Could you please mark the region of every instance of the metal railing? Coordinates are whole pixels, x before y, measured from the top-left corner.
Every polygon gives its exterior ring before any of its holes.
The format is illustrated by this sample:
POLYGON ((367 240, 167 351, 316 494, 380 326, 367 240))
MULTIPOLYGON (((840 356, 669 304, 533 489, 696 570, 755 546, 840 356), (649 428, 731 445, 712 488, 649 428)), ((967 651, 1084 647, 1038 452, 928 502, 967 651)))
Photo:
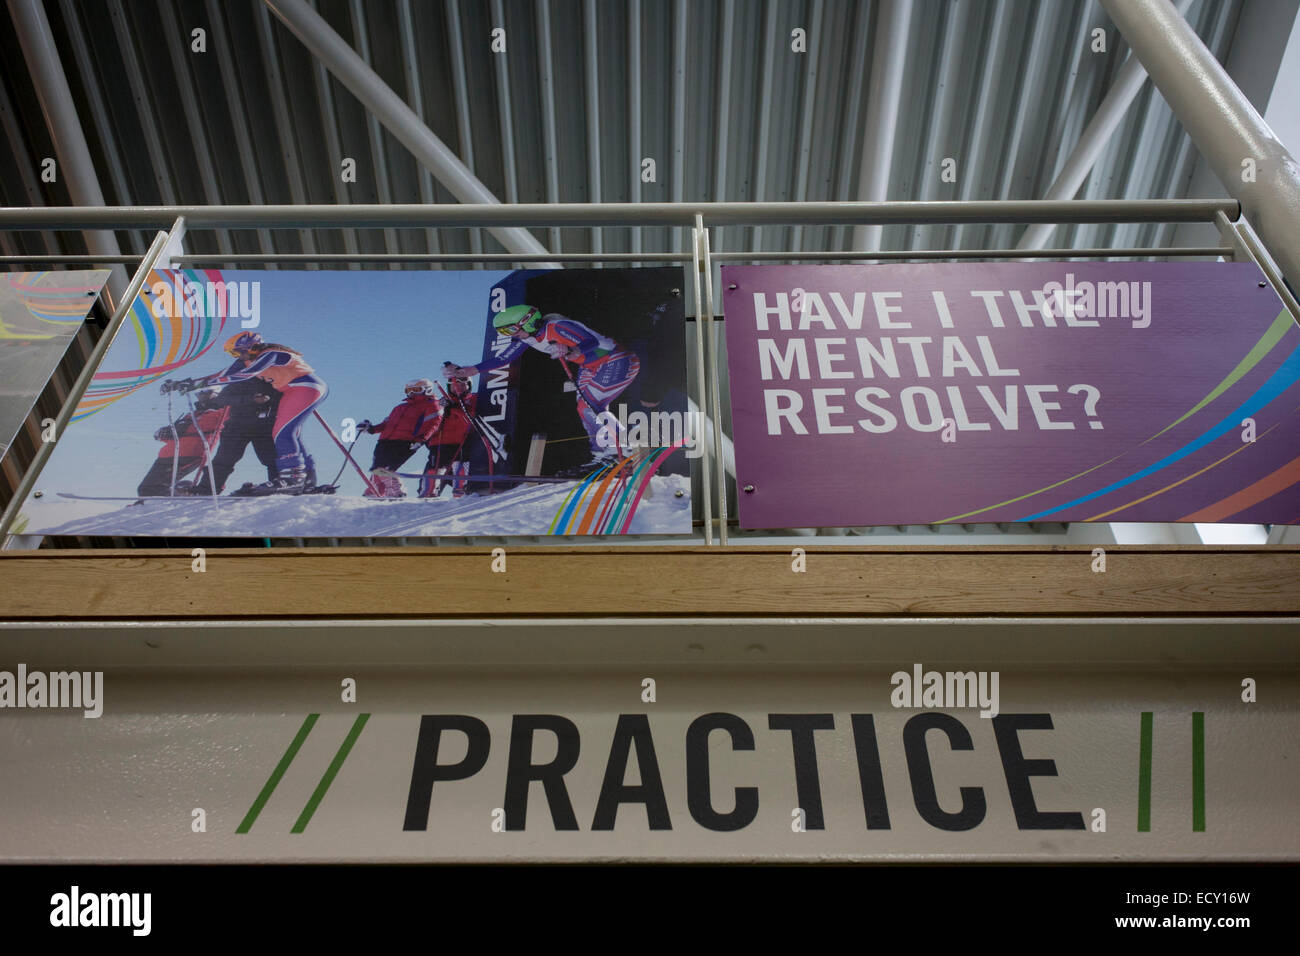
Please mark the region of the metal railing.
MULTIPOLYGON (((21 231, 170 228, 171 234, 159 234, 146 256, 0 256, 0 263, 138 263, 130 288, 67 401, 56 432, 60 435, 150 270, 156 266, 169 239, 179 240, 187 229, 260 229, 481 228, 559 226, 619 227, 676 226, 682 229, 686 253, 527 253, 367 254, 327 253, 243 254, 173 253, 166 262, 179 268, 202 264, 415 263, 681 263, 692 271, 687 284, 694 289, 696 360, 700 391, 690 396, 702 418, 712 451, 701 458, 703 530, 706 545, 716 538, 724 545, 728 539, 728 475, 722 419, 721 316, 714 312, 714 262, 835 262, 1168 257, 1249 258, 1263 269, 1295 314, 1300 314, 1277 269, 1241 217, 1236 200, 1027 200, 1023 201, 929 202, 606 203, 491 205, 372 205, 81 207, 0 208, 0 230, 21 231), (1135 222, 1209 222, 1219 227, 1222 246, 1060 249, 978 249, 750 252, 710 253, 710 228, 735 225, 851 225, 993 223, 1130 223, 1135 222)), ((0 536, 5 535, 48 458, 51 445, 40 448, 0 522, 0 536)))
POLYGON ((69 207, 0 208, 0 230, 38 230, 141 229, 168 228, 181 216, 191 230, 213 228, 405 228, 584 226, 696 226, 700 221, 705 228, 732 225, 831 225, 1055 223, 1213 222, 1220 211, 1235 221, 1241 214, 1236 200, 1012 200, 968 201, 643 203, 411 204, 69 207))

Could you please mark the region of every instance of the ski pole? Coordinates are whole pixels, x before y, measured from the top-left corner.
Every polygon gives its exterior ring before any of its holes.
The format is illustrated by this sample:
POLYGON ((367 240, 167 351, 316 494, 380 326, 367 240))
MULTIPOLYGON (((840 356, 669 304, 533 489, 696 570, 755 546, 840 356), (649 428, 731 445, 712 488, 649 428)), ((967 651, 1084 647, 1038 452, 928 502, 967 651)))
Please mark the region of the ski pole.
POLYGON ((482 417, 476 414, 469 417, 477 430, 486 437, 503 460, 509 457, 504 447, 504 436, 488 425, 482 417))
POLYGON ((564 387, 564 391, 569 392, 577 392, 577 384, 572 372, 568 361, 564 357, 559 357, 560 363, 568 379, 567 383, 564 387))
MULTIPOLYGON (((337 485, 343 471, 347 465, 347 459, 345 459, 341 464, 339 471, 331 483, 331 485, 337 485)), ((360 438, 359 434, 348 446, 345 453, 350 456, 350 452, 360 438)))
MULTIPOLYGON (((436 445, 437 452, 430 448, 430 461, 426 461, 425 476, 421 480, 418 491, 422 497, 428 491, 431 497, 438 497, 441 489, 437 476, 440 470, 441 445, 436 445)), ((441 428, 441 422, 438 427, 441 428)))
POLYGON ((187 390, 186 395, 190 418, 198 438, 204 450, 204 459, 210 483, 211 496, 214 504, 218 502, 218 496, 212 464, 212 451, 200 426, 196 416, 191 395, 187 390))
MULTIPOLYGON (((498 455, 503 461, 507 459, 507 455, 504 449, 504 437, 492 430, 493 434, 500 440, 500 447, 489 439, 487 423, 481 422, 476 414, 471 414, 463 399, 458 396, 455 400, 457 406, 479 436, 484 445, 489 475, 494 475, 494 463, 498 455)), ((450 405, 452 399, 446 391, 439 385, 434 383, 441 396, 450 405)), ((491 493, 493 489, 490 482, 488 492, 491 493)))
POLYGON ((499 433, 489 432, 476 416, 467 416, 470 423, 475 431, 484 442, 490 453, 489 457, 493 460, 497 458, 504 460, 508 457, 504 447, 504 441, 499 433))
MULTIPOLYGON (((494 429, 487 425, 480 416, 471 413, 462 398, 456 397, 454 401, 470 423, 493 452, 503 460, 508 458, 504 445, 504 437, 494 429)), ((434 384, 443 400, 450 405, 453 400, 441 386, 435 382, 434 384)), ((444 363, 444 370, 450 367, 456 368, 455 363, 448 361, 444 363)), ((491 453, 488 460, 491 465, 491 453)))
POLYGON ((352 456, 349 449, 345 447, 318 411, 313 408, 313 415, 327 432, 336 445, 343 453, 347 461, 351 463, 361 477, 366 486, 375 497, 381 497, 378 490, 352 456))
MULTIPOLYGON (((475 425, 487 449, 487 464, 489 476, 494 476, 494 450, 499 454, 502 460, 506 460, 506 454, 504 450, 504 437, 500 437, 501 445, 500 449, 494 449, 485 432, 486 425, 478 420, 478 416, 473 416, 471 420, 475 425)), ((489 481, 488 493, 492 493, 494 489, 493 482, 489 481)))
POLYGON ((172 393, 167 391, 167 406, 169 427, 172 433, 173 447, 171 480, 169 496, 174 497, 178 473, 179 437, 175 425, 172 404, 172 393))
MULTIPOLYGON (((447 467, 449 475, 455 476, 458 464, 463 464, 467 474, 468 462, 463 461, 461 456, 468 438, 468 430, 452 455, 447 467)), ((454 492, 459 488, 463 491, 466 483, 462 482, 458 485, 455 481, 448 481, 454 492)), ((489 454, 488 463, 489 476, 493 475, 493 463, 489 454)))
POLYGON ((475 430, 488 445, 493 453, 502 460, 506 460, 509 456, 505 449, 505 439, 502 435, 489 425, 478 414, 470 414, 467 408, 461 400, 460 408, 475 430))
POLYGON ((461 398, 453 398, 436 383, 434 383, 441 396, 449 403, 455 402, 471 425, 488 446, 490 450, 503 459, 507 458, 507 454, 504 449, 504 438, 486 425, 477 414, 471 414, 461 398))

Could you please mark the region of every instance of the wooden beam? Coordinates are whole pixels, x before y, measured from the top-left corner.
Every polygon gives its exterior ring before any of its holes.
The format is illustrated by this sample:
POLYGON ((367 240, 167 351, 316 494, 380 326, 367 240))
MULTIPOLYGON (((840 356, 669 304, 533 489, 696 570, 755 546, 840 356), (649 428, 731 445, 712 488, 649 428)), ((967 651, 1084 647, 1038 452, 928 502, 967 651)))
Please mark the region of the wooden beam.
POLYGON ((888 548, 806 547, 806 573, 793 573, 791 551, 777 547, 528 548, 509 551, 504 574, 494 572, 489 548, 209 549, 204 573, 193 572, 188 550, 37 551, 0 554, 0 621, 342 618, 397 619, 431 617, 771 617, 1063 615, 1115 616, 1293 615, 1300 612, 1300 548, 1111 546, 1106 549, 1106 571, 1095 573, 1092 549, 1075 547, 888 548))

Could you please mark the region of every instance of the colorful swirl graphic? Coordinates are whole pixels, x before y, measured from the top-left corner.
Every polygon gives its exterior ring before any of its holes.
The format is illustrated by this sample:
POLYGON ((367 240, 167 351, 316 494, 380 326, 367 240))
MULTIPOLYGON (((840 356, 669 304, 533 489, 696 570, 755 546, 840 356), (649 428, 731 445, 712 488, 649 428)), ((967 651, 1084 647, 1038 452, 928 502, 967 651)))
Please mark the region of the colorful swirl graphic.
POLYGON ((220 339, 227 320, 225 294, 186 296, 187 282, 204 289, 225 289, 221 270, 158 270, 151 273, 112 346, 133 332, 139 348, 139 368, 96 373, 72 420, 76 422, 153 383, 204 354, 220 339), (216 306, 207 315, 209 301, 216 306))
MULTIPOLYGON (((1217 411, 1212 424, 1158 460, 1098 487, 1079 492, 1073 497, 1011 519, 1026 522, 1041 521, 1134 484, 1146 478, 1168 470, 1235 429, 1277 401, 1290 401, 1300 380, 1300 347, 1296 347, 1296 322, 1284 309, 1252 348, 1216 386, 1184 414, 1132 448, 1076 474, 1018 496, 976 510, 938 520, 936 524, 968 520, 980 514, 1033 498, 1091 475, 1162 436, 1207 408, 1217 411), (1224 404, 1214 404, 1269 356, 1290 349, 1278 368, 1248 396, 1223 413, 1224 404)), ((1247 487, 1207 507, 1177 519, 1181 521, 1223 521, 1300 481, 1300 458, 1296 458, 1247 487)), ((1263 439, 1275 432, 1276 424, 1248 444, 1243 444, 1209 465, 1181 477, 1148 494, 1114 505, 1088 517, 1071 519, 1076 521, 1125 520, 1114 515, 1171 491, 1206 473, 1244 450, 1259 448, 1263 439)))
MULTIPOLYGON (((65 273, 37 272, 6 276, 5 280, 35 323, 23 322, 24 316, 0 317, 0 339, 44 340, 68 335, 68 326, 82 324, 104 282, 80 282, 74 285, 47 285, 52 277, 64 278, 65 273), (43 326, 39 323, 53 323, 55 327, 43 326)), ((82 273, 88 276, 95 273, 82 273)))
POLYGON ((548 530, 548 534, 626 534, 652 477, 673 452, 685 445, 683 440, 669 446, 644 450, 615 464, 593 472, 566 496, 548 530))

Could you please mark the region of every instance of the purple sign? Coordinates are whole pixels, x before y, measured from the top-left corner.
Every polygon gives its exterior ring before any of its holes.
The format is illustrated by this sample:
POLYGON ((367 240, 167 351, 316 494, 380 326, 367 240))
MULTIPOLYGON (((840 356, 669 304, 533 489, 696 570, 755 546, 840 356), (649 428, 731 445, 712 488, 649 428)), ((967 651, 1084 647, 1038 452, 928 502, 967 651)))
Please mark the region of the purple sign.
POLYGON ((1096 263, 1050 262, 837 266, 739 266, 722 268, 740 518, 746 528, 1039 521, 1300 523, 1300 331, 1258 269, 1249 263, 1096 263))

